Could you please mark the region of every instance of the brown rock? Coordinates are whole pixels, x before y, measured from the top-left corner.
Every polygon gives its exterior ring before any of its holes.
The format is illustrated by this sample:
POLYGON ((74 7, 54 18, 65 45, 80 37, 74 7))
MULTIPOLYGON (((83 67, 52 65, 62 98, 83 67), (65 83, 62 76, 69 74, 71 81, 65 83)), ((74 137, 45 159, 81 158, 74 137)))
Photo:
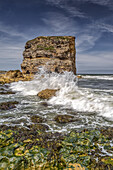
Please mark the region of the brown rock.
POLYGON ((66 123, 75 121, 74 118, 74 116, 68 115, 57 115, 54 119, 56 122, 61 123, 66 123))
POLYGON ((35 115, 31 117, 32 122, 35 123, 43 123, 44 122, 44 118, 41 117, 37 115, 35 115))
POLYGON ((11 109, 16 108, 15 104, 19 104, 20 103, 16 101, 12 101, 10 102, 6 102, 0 103, 0 109, 3 110, 7 110, 11 109))
POLYGON ((80 79, 83 77, 80 75, 78 75, 77 78, 80 79))
POLYGON ((73 71, 74 74, 76 74, 75 61, 75 37, 69 36, 46 36, 42 37, 38 37, 34 39, 27 42, 25 46, 25 50, 23 53, 23 58, 24 56, 23 62, 21 65, 22 72, 26 74, 30 74, 31 73, 36 74, 34 73, 38 72, 38 67, 43 66, 49 72, 56 72, 61 73, 64 71, 73 71))
POLYGON ((19 70, 11 70, 7 72, 6 72, 5 76, 8 78, 18 78, 23 77, 23 75, 21 71, 19 70))
POLYGON ((0 84, 10 83, 14 82, 23 81, 28 81, 33 79, 33 75, 31 74, 28 75, 24 74, 19 70, 11 70, 9 71, 5 72, 7 73, 1 74, 0 75, 0 84))
POLYGON ((39 98, 40 97, 42 99, 49 99, 54 96, 55 96, 55 95, 58 90, 50 89, 47 89, 43 90, 37 94, 39 98))
POLYGON ((1 93, 0 91, 0 95, 6 95, 11 94, 15 94, 15 92, 9 91, 2 91, 1 93))

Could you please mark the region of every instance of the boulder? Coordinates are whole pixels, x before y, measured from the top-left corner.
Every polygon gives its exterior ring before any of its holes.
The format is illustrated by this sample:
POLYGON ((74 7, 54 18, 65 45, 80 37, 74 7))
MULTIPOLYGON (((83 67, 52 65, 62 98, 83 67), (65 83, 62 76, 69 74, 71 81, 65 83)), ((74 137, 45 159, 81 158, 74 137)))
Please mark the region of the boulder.
POLYGON ((25 49, 23 53, 23 61, 21 65, 22 72, 25 74, 29 74, 32 73, 34 74, 38 72, 40 67, 44 66, 45 70, 49 72, 54 72, 61 73, 65 71, 71 71, 75 74, 76 74, 75 59, 75 52, 76 54, 75 47, 75 37, 69 36, 41 36, 27 42, 25 46, 25 49))
POLYGON ((59 90, 50 89, 47 89, 43 90, 37 94, 39 98, 40 97, 42 99, 49 99, 54 96, 57 94, 55 93, 59 90))
POLYGON ((58 115, 53 119, 58 123, 63 123, 74 122, 75 120, 74 121, 74 116, 68 115, 58 115))
POLYGON ((33 115, 31 118, 31 121, 34 123, 42 123, 46 120, 45 119, 37 115, 33 115))
POLYGON ((0 103, 0 109, 3 110, 7 110, 11 109, 16 108, 16 104, 19 104, 19 102, 15 101, 12 101, 8 102, 4 102, 0 103))

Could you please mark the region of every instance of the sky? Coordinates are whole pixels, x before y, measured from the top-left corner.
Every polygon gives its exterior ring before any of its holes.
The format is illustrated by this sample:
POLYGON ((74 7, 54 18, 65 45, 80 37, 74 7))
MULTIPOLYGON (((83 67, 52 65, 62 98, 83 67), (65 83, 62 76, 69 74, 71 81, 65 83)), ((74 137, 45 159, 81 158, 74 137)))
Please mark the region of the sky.
POLYGON ((77 74, 113 74, 113 0, 17 0, 0 0, 0 70, 4 70, 21 69, 20 65, 23 59, 23 55, 22 55, 26 41, 27 41, 39 36, 76 36, 76 58, 77 74))

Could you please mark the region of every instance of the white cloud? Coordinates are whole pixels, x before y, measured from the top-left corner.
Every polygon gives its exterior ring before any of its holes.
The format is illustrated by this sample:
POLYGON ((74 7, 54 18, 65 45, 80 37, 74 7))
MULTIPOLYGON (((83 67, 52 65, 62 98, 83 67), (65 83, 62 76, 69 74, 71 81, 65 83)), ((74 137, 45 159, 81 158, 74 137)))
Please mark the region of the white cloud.
POLYGON ((8 38, 8 34, 10 36, 16 36, 17 37, 18 36, 22 38, 27 39, 28 37, 26 34, 19 31, 18 30, 17 26, 14 26, 16 27, 6 25, 2 22, 0 22, 0 32, 7 34, 7 36, 8 38))
POLYGON ((108 71, 112 72, 113 74, 113 52, 91 52, 93 53, 89 53, 79 54, 77 56, 77 65, 78 73, 82 73, 80 72, 85 73, 90 72, 97 73, 101 72, 106 73, 108 71))
POLYGON ((108 24, 104 23, 99 23, 99 21, 97 26, 101 29, 102 29, 103 32, 109 32, 113 33, 113 25, 108 24))
POLYGON ((88 34, 87 32, 85 33, 86 32, 79 34, 79 35, 77 39, 77 52, 79 52, 79 53, 90 49, 94 47, 93 46, 97 43, 95 42, 100 38, 101 34, 99 32, 95 37, 95 34, 90 32, 90 30, 88 34))
POLYGON ((71 16, 75 17, 86 18, 85 14, 81 11, 80 10, 80 9, 74 6, 71 6, 70 1, 68 0, 46 0, 46 2, 52 5, 54 5, 60 8, 66 10, 70 15, 71 13, 71 16), (67 3, 68 2, 70 3, 67 3))
POLYGON ((45 32, 47 33, 46 29, 47 31, 48 29, 48 31, 49 36, 52 32, 53 35, 75 35, 78 31, 78 27, 75 21, 73 21, 73 19, 62 14, 56 12, 52 13, 54 12, 49 12, 46 16, 46 17, 42 19, 45 24, 46 24, 46 28, 45 32), (75 26, 76 24, 76 28, 75 26))
POLYGON ((44 32, 47 34, 47 32, 46 30, 49 30, 48 34, 51 35, 59 35, 63 36, 64 35, 68 35, 75 36, 76 38, 76 42, 77 52, 82 52, 91 49, 95 44, 101 36, 101 32, 99 31, 98 30, 96 26, 95 28, 95 25, 91 23, 92 24, 83 25, 82 27, 72 18, 66 16, 62 14, 54 12, 54 13, 49 12, 43 20, 43 21, 46 25, 46 29, 44 32))

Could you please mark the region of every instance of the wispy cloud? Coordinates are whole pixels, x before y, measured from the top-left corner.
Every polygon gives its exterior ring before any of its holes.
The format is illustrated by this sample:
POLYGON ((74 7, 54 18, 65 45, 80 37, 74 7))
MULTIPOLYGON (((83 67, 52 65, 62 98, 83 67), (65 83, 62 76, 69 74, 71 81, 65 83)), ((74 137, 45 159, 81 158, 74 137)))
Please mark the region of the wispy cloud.
POLYGON ((113 9, 113 1, 111 0, 99 0, 101 1, 97 0, 79 0, 81 1, 88 2, 99 5, 109 7, 107 8, 113 9))
POLYGON ((83 52, 93 48, 95 45, 97 40, 101 37, 101 33, 96 34, 96 37, 95 34, 90 32, 88 34, 87 32, 85 33, 86 32, 79 34, 77 40, 77 52, 79 53, 83 53, 83 52))
POLYGON ((15 25, 15 27, 13 26, 7 25, 2 22, 0 22, 0 32, 1 32, 5 35, 6 33, 7 37, 6 35, 7 39, 9 37, 19 37, 24 39, 28 39, 28 38, 27 34, 24 34, 26 33, 18 30, 18 26, 15 25))
POLYGON ((100 31, 99 32, 97 26, 96 29, 94 23, 86 24, 81 27, 81 25, 72 18, 70 17, 68 17, 60 13, 53 12, 49 12, 45 17, 45 18, 42 19, 46 26, 45 25, 46 30, 49 30, 49 35, 68 35, 75 36, 77 40, 76 41, 76 45, 78 53, 83 52, 92 48, 101 36, 101 32, 100 31))
POLYGON ((52 34, 50 33, 57 35, 75 35, 78 31, 78 26, 75 27, 75 25, 79 25, 74 21, 73 20, 73 19, 64 15, 60 13, 54 12, 50 12, 43 18, 42 19, 43 21, 46 26, 46 30, 49 30, 49 34, 52 34))
POLYGON ((69 0, 55 0, 57 1, 53 0, 46 0, 46 2, 52 5, 54 5, 68 12, 71 16, 75 17, 86 18, 85 14, 81 11, 80 10, 80 9, 74 6, 72 6, 69 0))
POLYGON ((97 27, 98 26, 103 32, 109 32, 113 33, 113 25, 108 24, 104 23, 98 23, 97 27))

